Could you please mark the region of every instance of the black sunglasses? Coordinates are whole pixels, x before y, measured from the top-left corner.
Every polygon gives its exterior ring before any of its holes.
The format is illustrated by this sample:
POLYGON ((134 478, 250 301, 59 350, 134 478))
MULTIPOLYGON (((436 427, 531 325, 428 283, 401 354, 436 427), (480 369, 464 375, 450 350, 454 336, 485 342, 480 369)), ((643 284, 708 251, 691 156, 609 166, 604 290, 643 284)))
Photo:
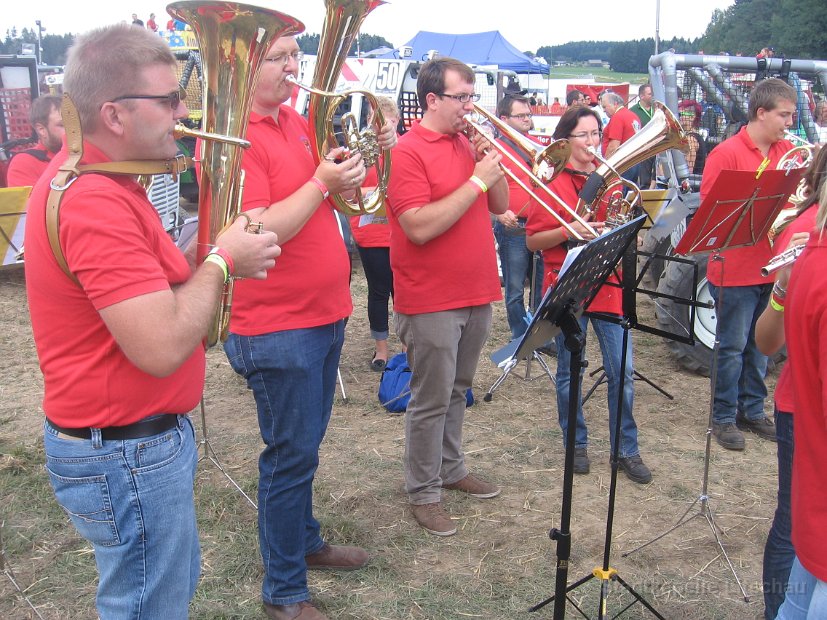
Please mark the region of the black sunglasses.
POLYGON ((129 99, 134 99, 165 100, 173 111, 177 109, 181 102, 186 99, 186 91, 182 88, 164 95, 126 95, 117 97, 111 100, 113 102, 129 99))

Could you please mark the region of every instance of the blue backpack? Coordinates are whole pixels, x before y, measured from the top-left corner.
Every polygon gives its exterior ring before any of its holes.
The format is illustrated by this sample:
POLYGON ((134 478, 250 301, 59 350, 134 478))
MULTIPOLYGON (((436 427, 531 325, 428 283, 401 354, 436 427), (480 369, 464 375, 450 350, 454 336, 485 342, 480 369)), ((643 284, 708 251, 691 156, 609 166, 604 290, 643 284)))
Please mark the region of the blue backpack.
MULTIPOLYGON (((392 413, 404 413, 411 397, 410 382, 412 372, 408 364, 406 352, 402 352, 389 359, 380 379, 378 391, 378 398, 381 405, 388 411, 392 413)), ((474 402, 473 391, 469 388, 466 395, 467 406, 472 406, 474 402)))

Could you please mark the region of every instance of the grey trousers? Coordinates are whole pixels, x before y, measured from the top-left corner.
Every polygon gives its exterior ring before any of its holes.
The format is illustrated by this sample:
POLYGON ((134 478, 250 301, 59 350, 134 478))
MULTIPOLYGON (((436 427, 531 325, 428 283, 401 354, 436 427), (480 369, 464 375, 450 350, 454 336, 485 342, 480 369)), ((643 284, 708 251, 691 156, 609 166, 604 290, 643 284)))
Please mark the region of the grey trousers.
POLYGON ((410 385, 411 397, 405 416, 405 431, 406 441, 404 459, 406 490, 411 504, 417 505, 440 502, 442 484, 453 484, 467 475, 462 448, 462 428, 466 404, 466 392, 471 386, 481 352, 490 330, 492 319, 492 306, 488 304, 438 312, 410 315, 396 313, 396 332, 407 348, 408 359, 412 374, 410 385))

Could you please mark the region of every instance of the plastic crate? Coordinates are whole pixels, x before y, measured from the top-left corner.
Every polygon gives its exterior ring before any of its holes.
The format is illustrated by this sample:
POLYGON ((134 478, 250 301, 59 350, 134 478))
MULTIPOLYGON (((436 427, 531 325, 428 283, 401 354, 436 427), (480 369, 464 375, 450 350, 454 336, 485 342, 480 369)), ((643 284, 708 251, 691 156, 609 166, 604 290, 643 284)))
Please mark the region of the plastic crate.
POLYGON ((32 130, 29 119, 31 107, 31 88, 7 88, 0 90, 0 110, 3 116, 2 126, 4 135, 0 136, 0 143, 28 137, 32 135, 32 130))

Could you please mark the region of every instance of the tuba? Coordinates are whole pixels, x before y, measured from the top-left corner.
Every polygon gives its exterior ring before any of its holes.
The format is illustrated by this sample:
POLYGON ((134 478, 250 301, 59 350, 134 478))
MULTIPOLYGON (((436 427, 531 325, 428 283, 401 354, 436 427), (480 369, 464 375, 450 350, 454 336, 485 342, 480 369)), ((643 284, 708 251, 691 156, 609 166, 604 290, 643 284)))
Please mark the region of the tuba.
POLYGON ((676 148, 686 152, 688 148, 688 139, 675 116, 663 103, 655 101, 654 105, 656 109, 649 122, 639 131, 622 145, 606 160, 602 160, 597 169, 591 174, 582 191, 575 211, 582 216, 588 215, 594 212, 602 197, 611 187, 622 180, 620 176, 623 172, 663 151, 676 148))
MULTIPOLYGON (((384 118, 378 106, 376 97, 368 91, 351 90, 340 93, 333 93, 343 64, 365 18, 376 7, 385 4, 385 0, 325 0, 326 16, 320 39, 319 48, 311 87, 295 83, 300 87, 310 92, 308 120, 311 129, 310 140, 315 160, 318 164, 329 150, 340 145, 335 135, 333 123, 334 116, 340 103, 348 99, 352 94, 361 93, 371 105, 375 122, 380 128, 384 123, 384 118)), ((338 210, 348 215, 355 215, 378 212, 384 205, 390 173, 391 157, 389 149, 379 150, 375 132, 369 128, 360 132, 355 130, 356 121, 347 115, 342 121, 345 126, 346 146, 352 151, 357 150, 361 153, 366 166, 375 168, 377 173, 377 188, 368 200, 364 200, 358 187, 355 200, 349 200, 340 195, 332 195, 331 199, 338 210)))
MULTIPOLYGON (((202 103, 204 136, 214 135, 243 137, 246 133, 253 93, 264 57, 277 37, 300 33, 305 28, 301 22, 283 13, 255 6, 233 2, 206 2, 185 0, 167 5, 168 14, 189 24, 196 35, 202 60, 203 94, 202 103)), ((241 172, 241 149, 239 144, 206 139, 201 142, 199 159, 201 167, 198 214, 198 262, 202 261, 222 229, 234 220, 240 212, 243 183, 241 172)), ((226 338, 232 299, 232 278, 224 290, 221 306, 207 336, 207 345, 211 346, 226 338)))

